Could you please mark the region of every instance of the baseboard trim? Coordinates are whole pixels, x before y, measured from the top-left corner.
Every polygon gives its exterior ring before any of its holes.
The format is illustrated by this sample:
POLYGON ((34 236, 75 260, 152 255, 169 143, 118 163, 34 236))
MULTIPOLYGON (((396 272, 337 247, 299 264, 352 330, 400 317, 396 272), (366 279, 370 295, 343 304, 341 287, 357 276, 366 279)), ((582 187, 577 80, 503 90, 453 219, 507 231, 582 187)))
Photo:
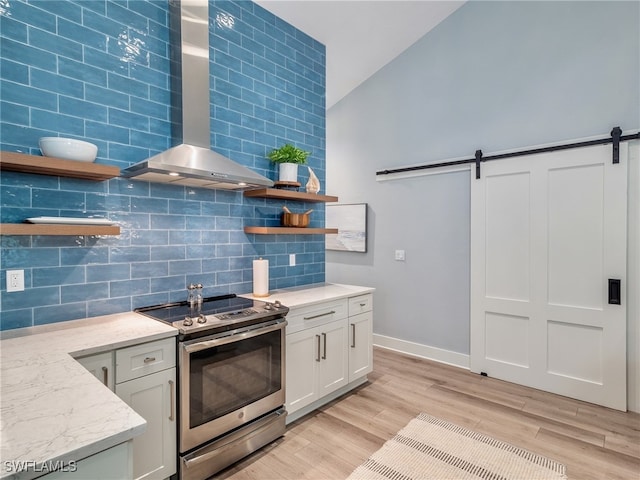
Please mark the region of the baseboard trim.
POLYGON ((470 360, 468 355, 442 349, 382 335, 373 334, 373 344, 376 346, 406 354, 431 360, 469 370, 470 360))

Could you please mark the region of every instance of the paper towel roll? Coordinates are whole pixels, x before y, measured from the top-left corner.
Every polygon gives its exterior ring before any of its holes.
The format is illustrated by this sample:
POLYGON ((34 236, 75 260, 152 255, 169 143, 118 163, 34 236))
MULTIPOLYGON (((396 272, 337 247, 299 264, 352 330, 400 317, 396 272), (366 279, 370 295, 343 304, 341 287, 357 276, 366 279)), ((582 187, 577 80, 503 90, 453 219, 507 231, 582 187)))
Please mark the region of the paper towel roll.
POLYGON ((268 291, 269 289, 269 261, 261 258, 257 260, 253 260, 253 295, 257 297, 265 297, 269 295, 268 291))

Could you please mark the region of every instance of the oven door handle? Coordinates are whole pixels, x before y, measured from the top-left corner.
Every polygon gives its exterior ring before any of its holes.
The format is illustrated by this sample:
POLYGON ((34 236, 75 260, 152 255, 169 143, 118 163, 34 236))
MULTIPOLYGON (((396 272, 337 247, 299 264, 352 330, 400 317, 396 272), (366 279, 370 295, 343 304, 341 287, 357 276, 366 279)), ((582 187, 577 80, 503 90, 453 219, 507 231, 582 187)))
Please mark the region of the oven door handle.
POLYGON ((288 322, 284 321, 276 324, 252 330, 248 330, 244 332, 230 335, 224 337, 207 340, 183 346, 185 352, 190 353, 196 352, 210 348, 219 346, 251 338, 277 330, 283 329, 288 322))

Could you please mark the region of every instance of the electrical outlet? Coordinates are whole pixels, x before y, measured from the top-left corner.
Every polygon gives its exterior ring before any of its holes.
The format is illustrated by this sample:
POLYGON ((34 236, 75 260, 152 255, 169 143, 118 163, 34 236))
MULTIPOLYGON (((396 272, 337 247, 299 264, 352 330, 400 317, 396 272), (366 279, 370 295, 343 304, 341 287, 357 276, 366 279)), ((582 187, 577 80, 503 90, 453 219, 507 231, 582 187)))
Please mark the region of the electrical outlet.
POLYGON ((294 254, 289 254, 289 266, 296 266, 296 255, 294 254))
POLYGON ((405 261, 405 251, 403 250, 395 250, 395 260, 398 261, 405 261))
POLYGON ((6 270, 6 278, 7 292, 13 292, 24 291, 24 270, 6 270))

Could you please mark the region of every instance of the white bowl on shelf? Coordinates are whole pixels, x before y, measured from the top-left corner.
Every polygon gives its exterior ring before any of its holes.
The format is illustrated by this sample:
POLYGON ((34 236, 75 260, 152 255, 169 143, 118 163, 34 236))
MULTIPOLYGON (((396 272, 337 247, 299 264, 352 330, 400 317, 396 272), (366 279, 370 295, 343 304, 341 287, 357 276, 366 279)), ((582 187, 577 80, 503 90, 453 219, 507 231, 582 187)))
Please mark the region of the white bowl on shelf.
POLYGON ((39 141, 40 150, 44 156, 84 162, 92 162, 96 159, 98 147, 94 144, 84 141, 60 137, 41 137, 39 141))

